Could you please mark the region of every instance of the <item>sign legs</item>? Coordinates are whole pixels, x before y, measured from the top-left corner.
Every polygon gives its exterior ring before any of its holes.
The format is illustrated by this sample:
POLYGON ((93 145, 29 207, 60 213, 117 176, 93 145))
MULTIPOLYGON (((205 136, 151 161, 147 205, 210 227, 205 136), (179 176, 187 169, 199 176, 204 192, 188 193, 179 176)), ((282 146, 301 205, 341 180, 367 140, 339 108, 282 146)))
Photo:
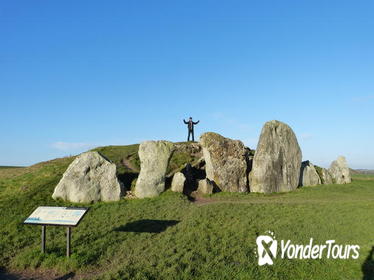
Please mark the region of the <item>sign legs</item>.
POLYGON ((71 237, 71 227, 67 227, 67 236, 66 251, 66 256, 69 257, 70 257, 70 253, 71 237))
POLYGON ((44 253, 45 253, 46 235, 46 226, 43 225, 42 227, 41 242, 41 252, 44 253))
MULTIPOLYGON (((70 257, 71 251, 71 227, 67 227, 67 233, 66 250, 66 256, 69 257, 70 257)), ((41 241, 41 252, 44 253, 45 253, 46 243, 46 226, 44 225, 42 226, 41 241)))

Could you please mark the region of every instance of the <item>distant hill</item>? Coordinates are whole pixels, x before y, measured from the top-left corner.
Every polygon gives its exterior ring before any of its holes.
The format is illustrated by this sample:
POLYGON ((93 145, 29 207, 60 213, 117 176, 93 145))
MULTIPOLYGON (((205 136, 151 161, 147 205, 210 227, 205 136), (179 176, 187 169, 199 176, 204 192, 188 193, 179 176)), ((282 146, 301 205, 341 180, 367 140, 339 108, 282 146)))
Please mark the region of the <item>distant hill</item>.
POLYGON ((366 169, 356 169, 352 171, 355 172, 351 174, 374 174, 374 170, 366 169))

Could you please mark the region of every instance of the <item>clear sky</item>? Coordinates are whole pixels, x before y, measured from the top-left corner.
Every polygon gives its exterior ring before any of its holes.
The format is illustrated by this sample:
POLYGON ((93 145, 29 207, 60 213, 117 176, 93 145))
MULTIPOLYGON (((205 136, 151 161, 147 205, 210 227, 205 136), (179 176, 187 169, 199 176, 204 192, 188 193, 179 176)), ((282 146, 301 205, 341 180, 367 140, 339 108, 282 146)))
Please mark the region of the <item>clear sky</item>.
POLYGON ((228 137, 241 140, 252 149, 256 147, 261 128, 266 121, 277 119, 288 124, 294 129, 303 152, 303 158, 325 167, 339 155, 345 155, 352 168, 374 168, 374 113, 374 2, 357 0, 265 1, 182 1, 141 1, 34 1, 1 0, 0 8, 0 165, 28 165, 41 161, 81 152, 95 146, 137 143, 144 140, 156 140, 185 141, 187 130, 181 119, 191 117, 200 121, 195 130, 198 137, 202 132, 213 131, 228 137))

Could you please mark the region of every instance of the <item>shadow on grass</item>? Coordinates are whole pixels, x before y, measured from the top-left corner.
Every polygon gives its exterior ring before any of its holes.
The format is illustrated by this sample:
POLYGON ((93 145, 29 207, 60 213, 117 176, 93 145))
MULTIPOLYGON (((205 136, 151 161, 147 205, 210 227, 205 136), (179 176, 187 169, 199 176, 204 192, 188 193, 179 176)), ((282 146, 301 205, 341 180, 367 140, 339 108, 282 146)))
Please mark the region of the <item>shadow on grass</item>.
POLYGON ((128 223, 124 225, 114 229, 115 231, 122 232, 129 232, 146 233, 144 232, 153 233, 160 233, 166 230, 168 227, 173 226, 179 223, 181 221, 173 220, 157 220, 143 219, 145 220, 140 220, 128 223))
POLYGON ((5 267, 0 266, 0 279, 5 280, 16 280, 20 278, 20 277, 17 276, 9 273, 6 271, 5 267))
MULTIPOLYGON (((0 271, 0 279, 3 280, 17 280, 34 279, 38 279, 40 277, 34 278, 36 276, 34 275, 18 275, 7 273, 1 270, 0 271)), ((75 274, 74 272, 71 272, 67 274, 57 278, 51 278, 49 279, 58 280, 66 280, 74 278, 75 274)), ((41 276, 42 279, 45 279, 45 276, 41 276)))
POLYGON ((20 279, 20 277, 10 274, 4 272, 0 272, 0 279, 5 280, 16 280, 20 279))
POLYGON ((373 246, 370 252, 363 265, 362 264, 363 280, 370 280, 374 279, 374 261, 373 257, 374 253, 374 246, 373 246))
POLYGON ((71 272, 67 274, 60 277, 53 279, 56 280, 66 280, 74 278, 75 274, 74 272, 71 272))

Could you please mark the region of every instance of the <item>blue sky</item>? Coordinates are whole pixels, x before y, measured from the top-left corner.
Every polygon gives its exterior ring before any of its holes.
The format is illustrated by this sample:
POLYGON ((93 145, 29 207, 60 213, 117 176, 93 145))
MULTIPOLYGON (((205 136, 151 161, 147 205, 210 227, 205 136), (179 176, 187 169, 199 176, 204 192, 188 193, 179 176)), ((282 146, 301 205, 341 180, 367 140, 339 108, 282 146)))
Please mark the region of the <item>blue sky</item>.
POLYGON ((28 165, 41 161, 81 152, 95 146, 114 144, 129 144, 147 140, 184 141, 188 133, 182 119, 191 116, 201 121, 196 130, 197 136, 206 131, 214 131, 231 138, 239 139, 252 148, 256 147, 261 128, 266 121, 276 119, 287 123, 294 129, 303 152, 303 158, 326 167, 339 155, 345 155, 353 168, 374 168, 373 138, 374 74, 374 1, 175 1, 0 1, 0 165, 28 165))

